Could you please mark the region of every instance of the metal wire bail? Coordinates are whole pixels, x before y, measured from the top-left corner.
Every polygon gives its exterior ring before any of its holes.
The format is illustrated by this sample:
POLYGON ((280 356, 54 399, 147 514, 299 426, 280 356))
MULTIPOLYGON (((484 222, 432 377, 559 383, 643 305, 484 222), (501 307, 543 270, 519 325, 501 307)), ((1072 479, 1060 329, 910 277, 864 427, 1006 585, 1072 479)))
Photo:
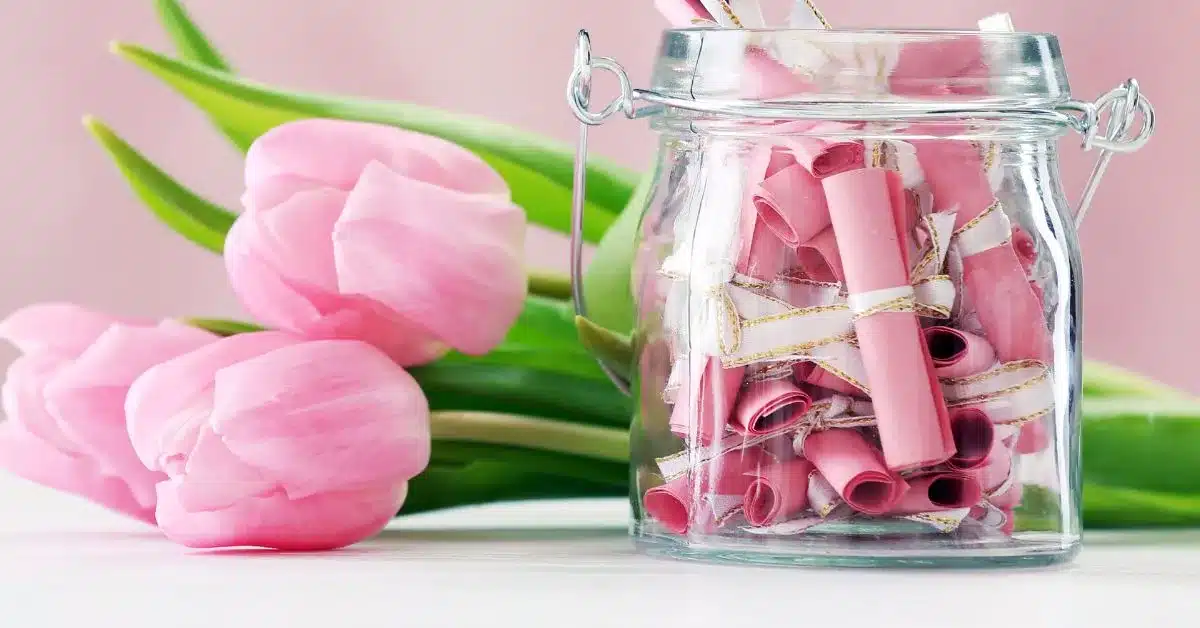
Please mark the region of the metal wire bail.
POLYGON ((1088 150, 1097 147, 1102 151, 1095 165, 1074 213, 1076 227, 1080 225, 1092 203, 1099 183, 1103 177, 1114 154, 1135 152, 1144 146, 1153 134, 1155 126, 1155 114, 1153 106, 1141 93, 1138 82, 1132 78, 1086 106, 1079 130, 1084 136, 1083 149, 1088 150), (1133 124, 1140 112, 1142 120, 1137 135, 1131 135, 1133 124), (1107 129, 1105 133, 1100 133, 1101 122, 1107 113, 1107 129))

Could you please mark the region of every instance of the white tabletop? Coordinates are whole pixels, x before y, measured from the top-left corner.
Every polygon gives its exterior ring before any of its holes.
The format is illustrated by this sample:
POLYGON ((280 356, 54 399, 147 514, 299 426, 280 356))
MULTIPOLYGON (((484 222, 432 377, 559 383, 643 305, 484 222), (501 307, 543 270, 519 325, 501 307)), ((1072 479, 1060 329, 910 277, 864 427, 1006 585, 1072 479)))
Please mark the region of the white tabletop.
POLYGON ((399 521, 378 537, 347 550, 320 554, 290 554, 245 550, 197 552, 171 544, 153 531, 77 499, 0 475, 0 618, 0 626, 104 626, 174 628, 345 626, 581 627, 820 626, 1011 628, 1073 626, 1200 626, 1200 532, 1089 535, 1082 556, 1071 566, 1039 570, 981 572, 797 569, 720 566, 651 558, 635 554, 625 534, 626 503, 621 500, 585 500, 514 504, 430 514, 399 521))

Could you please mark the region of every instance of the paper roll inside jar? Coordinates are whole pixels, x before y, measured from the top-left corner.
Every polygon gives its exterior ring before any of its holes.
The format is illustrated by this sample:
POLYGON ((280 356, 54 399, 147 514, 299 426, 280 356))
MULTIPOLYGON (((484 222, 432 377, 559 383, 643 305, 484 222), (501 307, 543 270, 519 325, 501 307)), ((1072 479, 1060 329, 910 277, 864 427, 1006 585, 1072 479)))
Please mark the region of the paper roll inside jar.
POLYGON ((854 328, 875 411, 881 445, 888 468, 895 472, 934 465, 948 460, 955 452, 948 412, 917 315, 906 250, 907 237, 896 224, 906 205, 902 183, 897 173, 877 168, 862 168, 834 175, 823 180, 833 228, 840 249, 849 303, 855 313, 854 328))

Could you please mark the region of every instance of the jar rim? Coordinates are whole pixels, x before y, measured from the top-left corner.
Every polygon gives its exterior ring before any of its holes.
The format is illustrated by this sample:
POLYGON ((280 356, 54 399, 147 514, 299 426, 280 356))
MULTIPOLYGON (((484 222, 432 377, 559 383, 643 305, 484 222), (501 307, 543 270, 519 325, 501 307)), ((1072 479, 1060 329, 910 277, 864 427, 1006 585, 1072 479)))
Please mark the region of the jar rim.
POLYGON ((973 109, 1048 110, 1071 101, 1071 92, 1058 40, 1054 35, 1042 33, 904 29, 898 30, 731 29, 704 27, 664 30, 648 93, 673 102, 756 103, 777 107, 863 106, 880 112, 930 109, 973 109))

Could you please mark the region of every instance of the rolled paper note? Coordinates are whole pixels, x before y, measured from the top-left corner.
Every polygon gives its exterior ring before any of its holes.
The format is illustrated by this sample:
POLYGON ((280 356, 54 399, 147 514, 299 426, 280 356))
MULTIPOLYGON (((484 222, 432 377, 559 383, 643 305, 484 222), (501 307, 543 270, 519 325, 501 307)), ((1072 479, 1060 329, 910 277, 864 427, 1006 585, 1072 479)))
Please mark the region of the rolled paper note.
POLYGON ((790 127, 795 130, 803 129, 801 134, 785 135, 780 138, 781 143, 789 149, 799 163, 817 179, 823 179, 850 170, 863 168, 865 148, 863 142, 821 135, 836 133, 854 128, 854 126, 840 123, 821 123, 804 128, 797 126, 790 127))
POLYGON ((852 396, 862 396, 864 392, 847 381, 833 374, 815 362, 800 362, 793 367, 796 380, 829 390, 852 396))
POLYGON ((954 241, 962 260, 963 281, 980 322, 999 359, 1005 362, 1024 359, 1049 360, 1051 350, 1050 334, 1041 301, 1031 288, 1027 273, 1012 244, 1012 231, 1002 207, 997 202, 990 205, 971 222, 955 230, 954 241))
POLYGON ((976 35, 959 35, 937 40, 910 42, 901 46, 898 58, 889 78, 890 92, 897 95, 930 96, 977 94, 986 91, 983 80, 988 74, 982 39, 976 35))
POLYGON ((769 525, 789 519, 807 508, 809 479, 813 469, 812 462, 797 458, 765 467, 757 472, 755 478, 744 495, 743 509, 746 520, 752 525, 757 526, 769 525))
POLYGON ((836 238, 833 230, 830 226, 806 241, 802 242, 796 250, 795 255, 799 271, 808 279, 818 282, 844 282, 844 270, 836 238))
POLYGON ((794 249, 818 234, 830 224, 828 210, 820 182, 807 170, 797 162, 769 175, 759 186, 753 201, 760 219, 783 243, 794 249))
POLYGON ((790 378, 768 380, 750 384, 742 391, 734 413, 733 429, 737 432, 748 435, 755 436, 782 432, 794 426, 803 416, 812 402, 811 396, 799 387, 790 378))
POLYGON ((767 463, 761 449, 753 448, 728 453, 709 460, 692 470, 669 479, 662 485, 649 489, 643 497, 643 505, 647 513, 671 532, 682 535, 695 523, 707 524, 714 514, 728 514, 729 508, 728 499, 713 500, 714 495, 740 499, 755 479, 754 473, 767 463), (703 508, 704 501, 708 503, 711 508, 703 508), (718 501, 721 507, 713 510, 718 501))
POLYGON ((878 453, 858 431, 850 429, 831 429, 810 433, 803 439, 801 455, 809 460, 847 505, 859 512, 876 515, 889 511, 907 488, 903 480, 887 470, 878 453))
POLYGON ((986 371, 995 364, 995 353, 987 340, 977 335, 944 326, 932 326, 924 329, 924 335, 935 369, 935 374, 940 378, 956 378, 969 376, 986 371))
POLYGON ((996 439, 996 431, 990 418, 980 410, 968 408, 951 411, 950 423, 956 450, 955 454, 948 462, 953 468, 962 470, 978 468, 986 462, 996 439))
POLYGON ((1018 454, 1034 454, 1045 450, 1050 444, 1050 433, 1044 418, 1039 418, 1021 425, 1019 435, 1016 441, 1014 451, 1018 454))
POLYGON ((988 455, 986 463, 975 469, 967 472, 977 480, 982 490, 989 495, 996 494, 1008 488, 1004 485, 1013 479, 1013 458, 1012 451, 1000 440, 996 440, 988 455))
POLYGON ((671 431, 692 443, 707 446, 723 435, 730 421, 745 371, 745 367, 723 368, 719 358, 707 357, 688 360, 692 372, 681 384, 670 419, 671 431))
POLYGON ((977 479, 965 473, 948 471, 922 474, 908 478, 909 489, 891 510, 891 514, 913 514, 969 508, 979 503, 983 497, 983 492, 977 479))
MULTIPOLYGON (((988 180, 983 159, 978 150, 969 142, 954 140, 914 140, 918 159, 933 198, 933 210, 937 212, 956 211, 955 229, 959 229, 975 218, 991 205, 995 199, 988 180)), ((911 132, 935 135, 954 132, 955 127, 943 125, 912 125, 911 132)))
POLYGON ((877 418, 879 434, 888 468, 896 472, 934 465, 948 460, 955 452, 946 406, 915 310, 915 293, 909 282, 909 270, 895 226, 894 200, 901 181, 896 173, 879 169, 858 169, 823 180, 834 230, 840 246, 858 343, 877 418))
POLYGON ((784 268, 789 244, 779 238, 770 218, 765 218, 758 208, 758 200, 761 187, 767 183, 763 180, 772 158, 771 147, 759 146, 754 149, 748 158, 746 173, 748 178, 747 195, 741 206, 741 218, 739 224, 739 250, 735 271, 742 275, 765 281, 772 281, 784 268))

